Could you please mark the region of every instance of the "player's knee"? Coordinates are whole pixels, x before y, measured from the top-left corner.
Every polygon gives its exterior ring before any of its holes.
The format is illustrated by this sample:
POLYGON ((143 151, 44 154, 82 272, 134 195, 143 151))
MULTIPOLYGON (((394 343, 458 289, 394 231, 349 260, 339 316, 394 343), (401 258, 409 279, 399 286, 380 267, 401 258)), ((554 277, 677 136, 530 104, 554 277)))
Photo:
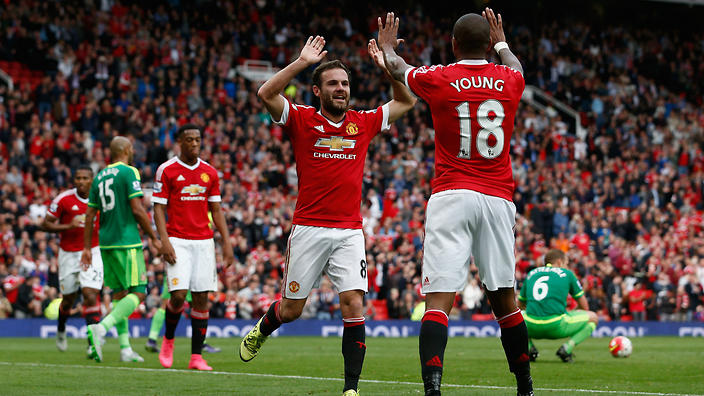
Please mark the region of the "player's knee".
POLYGON ((69 301, 66 299, 62 299, 60 306, 61 311, 65 311, 64 312, 68 311, 72 308, 73 304, 73 301, 69 301))
POLYGON ((97 304, 97 299, 95 294, 93 293, 84 293, 83 297, 84 299, 84 305, 88 307, 91 307, 97 304))
POLYGON ((598 316, 595 312, 591 311, 589 311, 589 322, 596 324, 594 325, 598 324, 598 316))
POLYGON ((170 300, 170 304, 173 308, 178 310, 179 309, 184 305, 185 301, 185 295, 181 295, 176 293, 172 293, 170 300))

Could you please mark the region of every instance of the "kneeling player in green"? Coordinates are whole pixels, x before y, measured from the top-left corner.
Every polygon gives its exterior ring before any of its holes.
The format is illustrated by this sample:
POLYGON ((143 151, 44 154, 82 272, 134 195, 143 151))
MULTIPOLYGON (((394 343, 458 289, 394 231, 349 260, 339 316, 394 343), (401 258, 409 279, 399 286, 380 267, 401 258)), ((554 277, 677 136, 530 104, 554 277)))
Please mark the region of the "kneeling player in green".
POLYGON ((599 321, 595 312, 588 310, 588 303, 578 279, 571 270, 567 269, 568 260, 564 252, 560 250, 554 249, 545 254, 545 266, 536 268, 529 272, 524 282, 519 295, 519 306, 524 312, 524 317, 527 325, 530 348, 529 356, 531 361, 535 361, 538 356, 538 351, 533 344, 532 339, 555 339, 570 337, 559 349, 556 354, 565 362, 571 362, 573 358, 573 351, 576 346, 590 336, 599 321), (581 309, 567 312, 566 307, 566 299, 569 292, 576 301, 581 309))
POLYGON ((156 249, 161 249, 161 244, 151 226, 151 222, 142 204, 142 193, 138 169, 128 165, 132 160, 134 151, 131 143, 126 137, 116 136, 111 142, 110 147, 111 157, 114 162, 98 173, 93 182, 89 195, 89 201, 87 205, 84 234, 84 248, 81 259, 84 271, 90 267, 92 258, 91 243, 94 217, 100 212, 99 246, 104 268, 104 284, 113 291, 113 309, 100 323, 89 325, 87 331, 93 358, 100 363, 103 359, 102 346, 105 336, 112 327, 116 327, 121 350, 121 361, 134 362, 142 362, 143 358, 133 351, 129 343, 128 318, 144 299, 146 290, 146 270, 138 224, 149 238, 156 249))

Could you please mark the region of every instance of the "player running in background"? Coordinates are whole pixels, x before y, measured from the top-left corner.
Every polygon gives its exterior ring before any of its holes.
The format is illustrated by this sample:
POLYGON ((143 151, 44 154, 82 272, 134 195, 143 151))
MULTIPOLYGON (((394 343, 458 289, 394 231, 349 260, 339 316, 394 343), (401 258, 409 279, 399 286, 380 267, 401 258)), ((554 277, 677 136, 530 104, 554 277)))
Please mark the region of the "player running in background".
POLYGON ((100 212, 100 225, 99 238, 100 252, 104 266, 104 284, 113 291, 113 309, 100 323, 88 325, 88 338, 93 350, 93 356, 96 361, 102 361, 102 344, 107 331, 114 326, 117 330, 121 353, 121 361, 142 362, 143 358, 133 351, 129 343, 128 318, 146 296, 146 272, 141 239, 137 223, 148 237, 155 248, 161 249, 161 244, 156 237, 142 202, 143 193, 141 187, 139 171, 128 164, 132 161, 134 151, 131 143, 126 137, 119 136, 112 139, 110 146, 111 158, 114 162, 98 173, 93 181, 89 196, 84 235, 84 246, 81 262, 85 268, 90 267, 92 259, 91 242, 94 217, 100 212))
POLYGON ((78 294, 79 287, 83 298, 83 313, 87 326, 101 321, 100 306, 97 299, 103 284, 103 265, 98 246, 98 227, 94 228, 91 241, 92 259, 92 265, 84 270, 81 266, 80 259, 83 243, 84 224, 90 188, 93 178, 93 170, 87 166, 81 166, 75 170, 73 180, 75 187, 60 194, 53 200, 42 223, 42 228, 50 232, 60 233, 60 243, 58 256, 59 270, 59 281, 62 300, 59 309, 56 344, 59 351, 67 351, 66 323, 78 294))
MULTIPOLYGON (((532 339, 559 339, 569 337, 568 341, 561 346, 556 353, 564 362, 573 362, 573 351, 576 346, 589 337, 598 324, 598 317, 595 312, 588 310, 588 303, 578 279, 568 267, 568 259, 564 252, 557 249, 552 249, 544 257, 544 267, 535 268, 528 273, 519 294, 519 307, 525 310, 523 315, 527 323, 528 336, 532 339), (566 307, 568 294, 572 295, 581 309, 567 312, 566 307)), ((538 351, 530 340, 529 356, 533 362, 538 358, 538 351)))
MULTIPOLYGON (((299 192, 288 244, 285 271, 282 287, 282 299, 271 304, 267 312, 243 340, 240 346, 240 358, 248 362, 256 356, 267 337, 283 323, 291 322, 300 316, 311 290, 320 280, 323 273, 327 274, 339 295, 344 327, 342 340, 345 380, 343 395, 356 395, 366 349, 363 296, 367 289, 367 271, 365 257, 365 246, 360 212, 363 169, 370 140, 413 107, 415 100, 403 85, 393 80, 393 100, 371 111, 349 110, 350 88, 350 74, 348 68, 338 60, 322 63, 312 73, 313 94, 320 99, 320 109, 293 103, 280 94, 293 78, 308 67, 321 61, 327 53, 323 36, 309 37, 298 58, 263 84, 257 92, 275 123, 282 125, 293 144, 298 176, 299 192)), ((375 63, 388 75, 380 51, 372 39, 368 49, 375 63)))
POLYGON ((387 13, 385 25, 379 17, 379 43, 384 54, 387 66, 395 79, 402 81, 429 105, 435 129, 435 175, 432 194, 427 205, 422 273, 422 289, 426 296, 426 306, 419 337, 421 366, 426 395, 439 395, 447 336, 448 316, 457 292, 463 290, 472 256, 478 268, 495 316, 501 328, 501 341, 511 370, 516 376, 519 395, 532 394, 526 325, 515 301, 515 268, 514 245, 515 206, 512 201, 514 186, 509 146, 518 104, 525 86, 521 64, 506 44, 500 14, 497 19, 492 10, 487 8, 483 16, 468 13, 456 20, 452 34, 452 46, 457 62, 446 66, 442 65, 411 67, 395 53, 399 20, 391 13, 387 13), (502 65, 487 62, 486 53, 493 48, 499 55, 502 65))
POLYGON ((215 256, 214 233, 210 227, 209 210, 222 239, 224 264, 229 267, 235 260, 225 219, 222 213, 218 173, 211 165, 199 158, 201 143, 201 132, 195 125, 187 124, 179 128, 176 138, 181 153, 160 166, 157 171, 153 197, 155 223, 162 242, 161 254, 167 263, 166 271, 168 288, 171 295, 165 310, 166 329, 158 359, 164 368, 172 367, 175 330, 183 310, 187 292, 191 290, 192 300, 190 316, 192 327, 191 357, 188 368, 200 370, 213 370, 202 357, 202 349, 206 334, 209 315, 208 304, 208 292, 217 289, 217 270, 215 256))

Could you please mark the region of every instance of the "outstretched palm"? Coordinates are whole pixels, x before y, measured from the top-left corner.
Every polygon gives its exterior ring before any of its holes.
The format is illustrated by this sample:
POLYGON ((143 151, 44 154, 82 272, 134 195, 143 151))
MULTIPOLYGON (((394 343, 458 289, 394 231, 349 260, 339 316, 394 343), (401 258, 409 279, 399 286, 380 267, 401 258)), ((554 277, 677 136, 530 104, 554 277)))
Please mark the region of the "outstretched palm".
POLYGON ((328 52, 322 50, 325 44, 325 39, 321 36, 316 36, 314 37, 310 36, 307 41, 300 53, 299 58, 303 61, 309 64, 313 64, 321 61, 325 56, 328 52))
POLYGON ((482 16, 487 19, 490 27, 490 37, 492 46, 497 43, 506 41, 505 35, 503 29, 502 19, 501 14, 495 14, 493 10, 487 7, 482 13, 482 16))
POLYGON ((399 18, 395 18, 393 12, 387 13, 385 24, 380 16, 378 19, 378 26, 379 30, 378 37, 379 46, 382 47, 386 45, 390 45, 394 48, 397 48, 399 44, 404 40, 397 38, 399 26, 399 18))
POLYGON ((375 39, 371 39, 368 44, 368 50, 369 54, 372 58, 377 66, 383 70, 384 72, 388 72, 384 61, 384 56, 382 51, 378 47, 375 39))

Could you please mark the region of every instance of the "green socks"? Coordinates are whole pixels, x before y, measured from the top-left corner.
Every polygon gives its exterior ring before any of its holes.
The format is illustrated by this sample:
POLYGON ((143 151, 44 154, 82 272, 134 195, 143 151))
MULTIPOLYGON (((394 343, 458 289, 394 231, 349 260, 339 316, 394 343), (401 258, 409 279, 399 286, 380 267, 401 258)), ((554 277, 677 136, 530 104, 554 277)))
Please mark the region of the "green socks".
POLYGON ((153 340, 157 340, 163 326, 165 319, 165 308, 159 308, 154 315, 152 319, 151 324, 149 335, 149 339, 153 340))
POLYGON ((578 332, 573 336, 564 344, 567 353, 571 353, 575 346, 579 344, 589 337, 592 333, 596 327, 596 324, 592 322, 588 322, 586 326, 585 326, 578 332))
POLYGON ((100 323, 106 330, 109 330, 119 322, 124 320, 126 325, 126 320, 134 311, 138 306, 140 302, 138 297, 134 294, 131 293, 126 296, 114 304, 113 309, 100 323))
POLYGON ((118 339, 121 350, 122 349, 130 348, 129 336, 129 332, 128 319, 124 319, 116 323, 115 327, 116 327, 118 335, 118 339))

